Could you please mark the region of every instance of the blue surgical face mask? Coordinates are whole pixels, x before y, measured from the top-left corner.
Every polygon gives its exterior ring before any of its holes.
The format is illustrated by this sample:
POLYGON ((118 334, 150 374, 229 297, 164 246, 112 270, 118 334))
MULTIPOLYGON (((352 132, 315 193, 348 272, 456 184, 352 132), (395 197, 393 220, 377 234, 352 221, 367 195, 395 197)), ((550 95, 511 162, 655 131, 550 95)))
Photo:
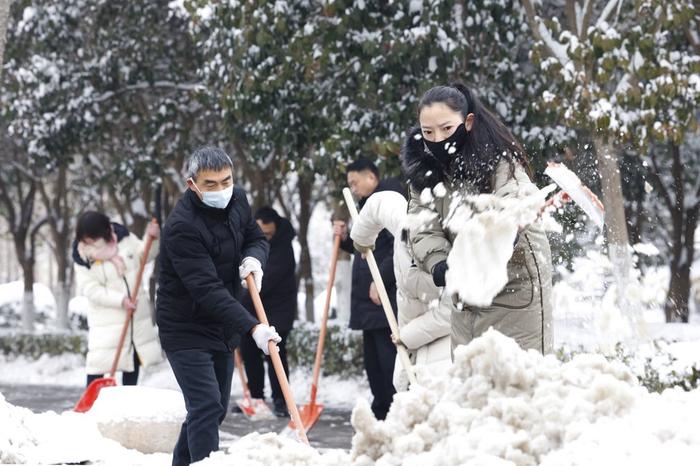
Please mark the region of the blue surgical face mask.
POLYGON ((190 178, 193 184, 202 197, 202 201, 204 204, 213 208, 222 209, 226 208, 232 196, 233 190, 233 185, 229 186, 229 187, 219 191, 211 191, 203 192, 199 189, 194 181, 190 178))

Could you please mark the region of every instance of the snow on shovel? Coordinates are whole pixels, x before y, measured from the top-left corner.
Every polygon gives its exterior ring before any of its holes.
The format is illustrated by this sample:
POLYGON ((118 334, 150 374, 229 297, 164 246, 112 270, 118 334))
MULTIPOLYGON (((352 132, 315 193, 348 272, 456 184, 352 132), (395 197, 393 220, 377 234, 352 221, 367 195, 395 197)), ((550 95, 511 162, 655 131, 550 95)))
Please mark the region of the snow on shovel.
MULTIPOLYGON (((325 406, 316 402, 319 378, 327 329, 327 325, 333 284, 335 280, 336 268, 339 254, 341 237, 336 235, 334 241, 330 265, 329 277, 326 290, 326 295, 314 364, 310 396, 310 401, 301 408, 300 415, 304 431, 308 432, 313 426, 319 418, 325 406)), ((281 435, 288 435, 296 426, 293 419, 281 433, 281 435)))
MULTIPOLYGON (((394 342, 399 341, 399 330, 395 315, 374 256, 373 251, 369 250, 366 253, 366 257, 373 279, 378 291, 384 312, 390 327, 392 334, 392 339, 394 342)), ((402 343, 395 343, 401 364, 408 375, 410 383, 416 385, 418 384, 417 379, 406 348, 402 343)), ((349 188, 344 188, 343 193, 345 200, 353 220, 356 220, 359 214, 350 190, 349 188)))
MULTIPOLYGON (((115 374, 118 364, 128 328, 133 316, 134 310, 128 308, 118 343, 115 355, 108 377, 104 377, 97 379, 90 383, 74 408, 74 412, 85 412, 90 410, 98 396, 101 389, 105 387, 116 386, 115 374)), ((148 256, 153 242, 153 237, 148 235, 146 241, 135 283, 132 293, 128 288, 128 283, 125 282, 127 286, 127 293, 130 300, 137 299, 139 290, 148 256)), ((153 218, 152 223, 157 223, 157 219, 153 218)))
POLYGON ((249 419, 254 421, 272 419, 276 418, 264 400, 252 398, 247 382, 247 378, 244 369, 243 363, 241 359, 240 350, 236 349, 234 352, 234 360, 236 369, 239 374, 243 392, 243 398, 235 400, 238 407, 249 419))
MULTIPOLYGON (((270 357, 288 409, 297 429, 298 439, 309 446, 309 443, 301 421, 300 415, 291 390, 279 353, 279 349, 274 341, 268 341, 268 348, 270 357)), ((247 287, 253 302, 258 320, 265 325, 269 325, 263 305, 252 274, 250 274, 245 278, 247 287)))
POLYGON ((549 162, 547 167, 544 173, 550 177, 589 217, 601 230, 603 229, 605 212, 604 206, 595 194, 586 186, 581 181, 576 175, 564 165, 559 163, 549 162))

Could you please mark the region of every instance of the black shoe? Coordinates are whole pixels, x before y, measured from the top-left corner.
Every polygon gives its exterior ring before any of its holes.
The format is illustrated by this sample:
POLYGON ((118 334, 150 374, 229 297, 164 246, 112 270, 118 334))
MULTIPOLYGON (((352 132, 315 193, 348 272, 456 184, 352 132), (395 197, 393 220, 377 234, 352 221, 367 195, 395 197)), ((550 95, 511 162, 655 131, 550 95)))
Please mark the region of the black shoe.
POLYGON ((278 400, 274 400, 274 409, 273 411, 276 416, 281 418, 288 417, 289 417, 289 415, 287 407, 285 401, 282 399, 276 399, 278 400))

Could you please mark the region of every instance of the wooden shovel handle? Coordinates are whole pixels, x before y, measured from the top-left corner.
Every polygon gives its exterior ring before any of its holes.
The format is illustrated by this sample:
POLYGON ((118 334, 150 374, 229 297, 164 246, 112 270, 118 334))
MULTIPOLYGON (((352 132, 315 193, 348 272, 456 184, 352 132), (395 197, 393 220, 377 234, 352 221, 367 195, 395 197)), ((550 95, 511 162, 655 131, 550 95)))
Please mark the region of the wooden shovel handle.
MULTIPOLYGON (((309 444, 300 415, 291 390, 278 350, 276 343, 273 341, 268 341, 268 351, 287 406, 295 425, 299 439, 308 445, 309 444)), ((258 320, 265 325, 269 325, 263 305, 252 274, 249 274, 245 279, 249 293, 253 302, 258 320)))
MULTIPOLYGON (((365 253, 372 277, 380 297, 381 303, 395 341, 399 341, 399 330, 398 323, 394 314, 392 306, 387 293, 377 264, 372 250, 369 250, 365 253)), ((402 343, 395 343, 399 357, 403 367, 407 374, 411 384, 417 385, 417 379, 406 348, 402 343)), ((343 191, 344 198, 350 213, 353 220, 356 220, 359 214, 350 190, 349 188, 344 188, 343 191)))
POLYGON ((329 277, 326 290, 326 294, 322 318, 314 364, 310 400, 310 404, 314 405, 316 401, 318 382, 320 375, 320 368, 322 363, 325 340, 327 332, 327 325, 333 285, 334 285, 341 240, 340 236, 335 235, 330 265, 329 277))
MULTIPOLYGON (((142 256, 141 257, 139 269, 136 277, 135 284, 130 293, 129 292, 130 298, 135 306, 138 295, 138 293, 142 280, 142 278, 149 253, 153 242, 153 236, 148 235, 142 256)), ((115 355, 110 371, 109 377, 114 377, 122 351, 126 335, 134 310, 127 310, 125 321, 122 328, 115 355)), ((150 223, 157 223, 157 221, 154 217, 150 223)))

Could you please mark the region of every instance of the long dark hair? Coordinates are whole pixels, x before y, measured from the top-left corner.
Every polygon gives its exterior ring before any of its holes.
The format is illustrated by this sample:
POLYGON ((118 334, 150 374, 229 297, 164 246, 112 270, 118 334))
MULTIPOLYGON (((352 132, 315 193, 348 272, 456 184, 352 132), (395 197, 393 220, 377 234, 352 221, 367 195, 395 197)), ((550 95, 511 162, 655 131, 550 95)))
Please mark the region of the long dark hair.
POLYGON ((418 107, 418 116, 424 107, 437 103, 443 103, 453 110, 461 113, 463 122, 470 113, 474 114, 474 120, 472 128, 469 132, 460 157, 456 157, 451 164, 450 168, 457 182, 469 181, 482 193, 491 192, 493 174, 500 161, 505 160, 510 164, 512 177, 514 174, 516 161, 530 173, 529 160, 523 148, 504 124, 490 111, 483 105, 477 95, 462 83, 454 83, 449 86, 439 86, 431 88, 423 95, 418 107))
POLYGON ((101 238, 108 242, 110 242, 112 238, 112 226, 109 217, 99 212, 93 211, 85 211, 78 219, 76 229, 76 235, 75 239, 79 242, 85 240, 86 238, 95 239, 101 238))

